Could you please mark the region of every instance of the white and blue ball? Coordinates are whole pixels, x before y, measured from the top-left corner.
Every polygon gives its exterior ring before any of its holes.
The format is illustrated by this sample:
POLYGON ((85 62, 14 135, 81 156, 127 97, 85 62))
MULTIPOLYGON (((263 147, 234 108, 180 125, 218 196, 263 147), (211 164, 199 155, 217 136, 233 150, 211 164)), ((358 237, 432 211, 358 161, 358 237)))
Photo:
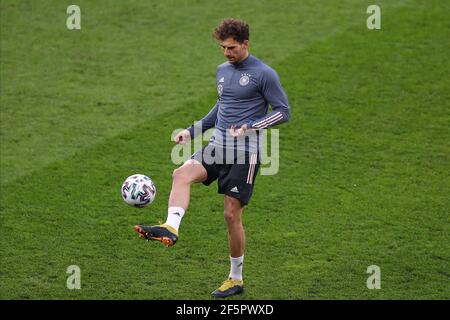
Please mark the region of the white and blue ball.
POLYGON ((141 208, 145 207, 154 201, 156 194, 156 187, 152 180, 148 176, 141 174, 135 174, 130 176, 126 179, 122 185, 121 190, 122 197, 125 202, 130 205, 136 207, 141 208))

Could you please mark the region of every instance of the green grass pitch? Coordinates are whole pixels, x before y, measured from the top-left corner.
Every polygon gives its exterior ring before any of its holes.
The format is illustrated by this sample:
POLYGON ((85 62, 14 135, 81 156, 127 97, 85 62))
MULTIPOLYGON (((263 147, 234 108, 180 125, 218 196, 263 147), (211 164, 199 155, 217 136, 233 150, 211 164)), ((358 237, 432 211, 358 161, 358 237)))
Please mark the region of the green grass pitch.
POLYGON ((211 37, 212 30, 225 16, 245 19, 251 26, 250 52, 276 69, 293 107, 290 123, 280 126, 280 171, 274 176, 258 176, 253 198, 243 216, 247 239, 244 269, 246 292, 236 299, 450 299, 450 200, 450 111, 450 2, 435 0, 361 1, 355 0, 253 1, 150 1, 76 1, 81 9, 81 30, 66 29, 68 2, 0 0, 0 108, 1 114, 0 161, 0 299, 210 299, 210 293, 228 276, 229 268, 226 227, 223 218, 223 196, 216 194, 216 186, 193 185, 190 207, 180 227, 180 240, 172 249, 137 239, 131 228, 138 223, 152 224, 165 220, 172 171, 177 167, 170 161, 172 130, 188 126, 203 116, 215 102, 215 67, 224 61, 220 48, 211 37), (121 199, 119 190, 124 178, 135 173, 146 173, 155 181, 158 191, 155 202, 145 209, 130 208, 121 199), (381 6, 381 30, 368 30, 366 8, 373 3, 381 6), (66 268, 76 264, 81 270, 81 290, 68 290, 66 268), (379 265, 381 272, 381 289, 369 290, 366 285, 369 265, 379 265))

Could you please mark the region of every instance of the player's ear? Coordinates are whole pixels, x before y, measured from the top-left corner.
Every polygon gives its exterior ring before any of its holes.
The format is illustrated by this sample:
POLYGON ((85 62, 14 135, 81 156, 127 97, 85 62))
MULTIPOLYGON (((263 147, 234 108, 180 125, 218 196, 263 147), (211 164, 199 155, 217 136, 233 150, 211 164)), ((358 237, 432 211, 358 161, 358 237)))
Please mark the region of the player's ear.
POLYGON ((242 44, 242 46, 244 49, 248 49, 249 45, 249 40, 244 40, 242 44))

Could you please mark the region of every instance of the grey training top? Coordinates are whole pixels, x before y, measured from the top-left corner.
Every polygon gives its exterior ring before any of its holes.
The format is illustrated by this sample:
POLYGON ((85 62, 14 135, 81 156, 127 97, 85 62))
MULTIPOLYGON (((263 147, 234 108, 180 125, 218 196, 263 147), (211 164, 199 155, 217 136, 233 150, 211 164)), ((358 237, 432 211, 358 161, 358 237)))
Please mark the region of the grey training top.
POLYGON ((259 130, 266 129, 289 120, 290 110, 287 97, 282 87, 277 73, 270 67, 255 57, 249 54, 246 59, 236 64, 226 62, 218 66, 216 74, 216 81, 218 96, 217 102, 207 115, 188 129, 193 138, 211 128, 215 128, 210 143, 218 147, 231 148, 253 152, 258 152, 262 142, 259 136, 259 130), (233 124, 239 127, 246 123, 252 130, 248 130, 244 137, 235 138, 229 135, 228 130, 233 124), (272 111, 268 113, 269 103, 272 107, 272 111))

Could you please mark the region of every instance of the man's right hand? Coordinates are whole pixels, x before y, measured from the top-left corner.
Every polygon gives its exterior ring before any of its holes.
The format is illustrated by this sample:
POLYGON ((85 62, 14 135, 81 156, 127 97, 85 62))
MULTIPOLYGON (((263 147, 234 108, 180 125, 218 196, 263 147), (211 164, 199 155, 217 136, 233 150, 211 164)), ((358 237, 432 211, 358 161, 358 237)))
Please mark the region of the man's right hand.
POLYGON ((190 132, 186 129, 185 129, 181 131, 174 137, 174 141, 178 144, 184 144, 190 140, 191 138, 190 132))

